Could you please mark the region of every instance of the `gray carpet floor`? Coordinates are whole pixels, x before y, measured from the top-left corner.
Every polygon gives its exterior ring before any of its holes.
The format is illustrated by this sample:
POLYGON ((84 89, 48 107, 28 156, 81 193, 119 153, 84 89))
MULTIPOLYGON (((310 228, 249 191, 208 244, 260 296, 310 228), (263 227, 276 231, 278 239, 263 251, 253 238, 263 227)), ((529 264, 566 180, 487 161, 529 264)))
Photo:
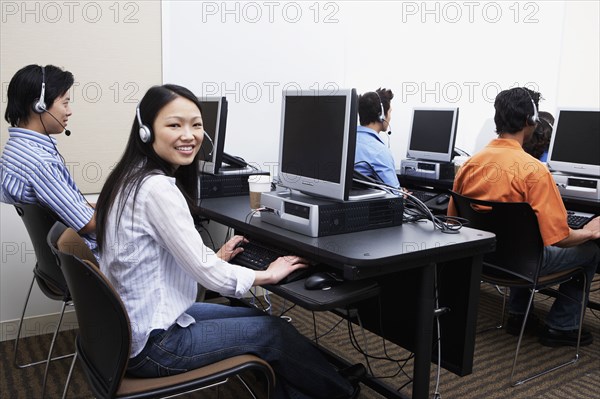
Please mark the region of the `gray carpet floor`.
MULTIPOLYGON (((459 377, 445 370, 441 371, 439 391, 442 399, 461 398, 508 398, 581 399, 600 398, 600 312, 587 310, 584 326, 594 334, 594 344, 581 348, 580 359, 577 363, 517 387, 509 387, 508 380, 517 338, 507 334, 502 330, 477 333, 473 374, 463 377, 459 377)), ((370 367, 373 375, 383 378, 386 383, 407 395, 411 394, 412 360, 402 361, 411 355, 404 350, 368 332, 364 334, 354 327, 359 344, 373 356, 390 358, 394 360, 370 360, 370 367)), ((20 370, 12 367, 13 341, 0 342, 0 399, 27 399, 40 397, 43 366, 20 370)), ((347 323, 331 313, 314 313, 318 328, 319 344, 353 362, 366 363, 364 357, 349 344, 347 323)), ((572 348, 549 348, 541 346, 533 335, 524 339, 519 371, 529 372, 569 356, 572 348)), ((478 329, 493 325, 497 321, 501 306, 501 296, 490 286, 482 285, 481 298, 478 316, 478 329)), ((60 360, 51 365, 46 398, 60 398, 69 366, 70 360, 60 360)), ((294 307, 285 313, 297 329, 310 338, 314 339, 313 314, 298 307, 294 307)), ((241 385, 233 379, 228 385, 187 396, 197 398, 245 398, 241 385)), ((42 357, 51 340, 49 335, 25 338, 22 357, 42 357)), ((77 366, 69 390, 69 398, 93 398, 82 370, 77 366)), ((57 353, 68 353, 73 347, 75 331, 61 332, 57 345, 57 353)), ((553 299, 540 294, 536 298, 535 313, 543 318, 553 299)), ((271 294, 273 314, 278 314, 290 304, 271 294)), ((364 386, 360 398, 381 398, 382 396, 364 386)), ((600 302, 600 281, 593 284, 592 300, 600 302)), ((433 365, 431 377, 431 393, 435 389, 436 369, 433 365)))

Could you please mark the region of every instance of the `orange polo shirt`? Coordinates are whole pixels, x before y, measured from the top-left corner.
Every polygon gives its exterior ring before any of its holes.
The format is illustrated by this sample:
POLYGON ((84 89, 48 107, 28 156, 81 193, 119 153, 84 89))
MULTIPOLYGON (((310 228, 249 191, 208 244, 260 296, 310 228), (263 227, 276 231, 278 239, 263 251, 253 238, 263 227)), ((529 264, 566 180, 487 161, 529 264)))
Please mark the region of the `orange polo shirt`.
MULTIPOLYGON (((508 202, 525 202, 529 203, 537 216, 539 226, 544 245, 552 245, 565 238, 571 233, 567 223, 567 214, 559 192, 552 176, 545 165, 524 151, 518 141, 505 138, 500 138, 491 141, 483 150, 476 154, 463 164, 455 177, 453 190, 465 196, 482 200, 508 202)), ((448 215, 456 215, 456 210, 451 199, 448 208, 448 215)))

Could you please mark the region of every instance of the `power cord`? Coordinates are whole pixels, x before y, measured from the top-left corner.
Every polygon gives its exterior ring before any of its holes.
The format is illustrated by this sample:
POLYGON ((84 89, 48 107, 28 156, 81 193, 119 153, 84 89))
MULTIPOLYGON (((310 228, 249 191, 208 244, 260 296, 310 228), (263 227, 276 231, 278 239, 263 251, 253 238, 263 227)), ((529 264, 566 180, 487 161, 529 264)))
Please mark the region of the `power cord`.
MULTIPOLYGON (((397 376, 402 372, 409 380, 407 384, 412 382, 412 377, 405 372, 404 368, 408 362, 414 358, 414 354, 410 353, 407 357, 398 359, 394 358, 388 354, 385 337, 382 318, 382 311, 381 298, 378 297, 378 308, 380 325, 379 326, 382 345, 385 356, 376 356, 368 353, 368 350, 361 347, 355 335, 353 325, 349 317, 348 320, 348 333, 350 342, 355 350, 364 356, 367 364, 367 367, 371 375, 377 378, 393 378, 397 376), (395 363, 398 367, 398 371, 396 373, 389 375, 376 376, 373 372, 370 362, 370 359, 387 361, 395 363)), ((356 314, 359 321, 359 324, 364 331, 358 312, 356 314)))
POLYGON ((441 399, 441 395, 439 389, 441 374, 441 327, 439 317, 447 313, 451 310, 449 308, 445 307, 440 308, 439 303, 438 276, 437 269, 437 264, 434 273, 434 281, 435 303, 434 316, 436 321, 437 329, 437 339, 436 343, 437 347, 437 352, 438 360, 436 370, 436 383, 434 392, 433 399, 441 399))
POLYGON ((467 219, 455 216, 438 215, 434 215, 428 207, 420 200, 409 192, 403 193, 405 197, 405 201, 414 206, 413 209, 405 207, 405 222, 416 222, 422 220, 428 220, 432 221, 434 230, 439 229, 442 233, 453 234, 457 234, 463 226, 469 223, 467 219))
POLYGON ((383 190, 393 195, 404 197, 405 201, 414 206, 414 210, 406 207, 403 221, 408 223, 423 220, 428 220, 432 221, 434 231, 438 228, 442 233, 453 234, 458 233, 462 226, 468 223, 467 219, 455 216, 434 215, 428 207, 419 199, 410 193, 400 188, 395 188, 385 184, 376 182, 373 180, 366 180, 354 179, 355 182, 383 190))

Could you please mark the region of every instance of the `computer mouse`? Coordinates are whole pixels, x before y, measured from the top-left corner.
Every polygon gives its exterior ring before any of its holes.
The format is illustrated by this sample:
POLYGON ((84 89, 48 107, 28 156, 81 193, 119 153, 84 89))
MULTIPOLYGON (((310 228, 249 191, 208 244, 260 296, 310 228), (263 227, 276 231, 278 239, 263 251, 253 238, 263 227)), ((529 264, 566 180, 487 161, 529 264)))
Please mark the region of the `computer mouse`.
POLYGON ((449 201, 449 196, 447 195, 440 195, 436 200, 436 204, 439 205, 443 204, 449 201))
POLYGON ((326 272, 317 272, 313 274, 306 278, 304 285, 307 290, 316 290, 320 289, 323 290, 328 289, 334 286, 341 284, 344 280, 332 273, 326 272))

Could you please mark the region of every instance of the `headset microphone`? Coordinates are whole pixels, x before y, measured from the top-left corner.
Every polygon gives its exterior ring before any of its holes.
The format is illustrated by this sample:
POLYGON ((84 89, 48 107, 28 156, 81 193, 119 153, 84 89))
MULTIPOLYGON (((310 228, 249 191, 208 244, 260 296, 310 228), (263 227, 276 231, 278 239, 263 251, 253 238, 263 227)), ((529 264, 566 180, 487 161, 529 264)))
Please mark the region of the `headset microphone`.
POLYGON ((44 110, 44 112, 49 114, 56 122, 60 124, 60 125, 64 130, 64 132, 66 136, 70 136, 71 135, 71 131, 67 129, 66 129, 65 125, 64 125, 50 112, 46 110, 44 110))
POLYGON ((47 113, 63 128, 66 136, 70 136, 71 132, 50 112, 48 110, 45 101, 45 82, 46 78, 45 71, 45 66, 40 66, 42 74, 42 79, 40 95, 33 105, 33 111, 38 114, 47 113))

